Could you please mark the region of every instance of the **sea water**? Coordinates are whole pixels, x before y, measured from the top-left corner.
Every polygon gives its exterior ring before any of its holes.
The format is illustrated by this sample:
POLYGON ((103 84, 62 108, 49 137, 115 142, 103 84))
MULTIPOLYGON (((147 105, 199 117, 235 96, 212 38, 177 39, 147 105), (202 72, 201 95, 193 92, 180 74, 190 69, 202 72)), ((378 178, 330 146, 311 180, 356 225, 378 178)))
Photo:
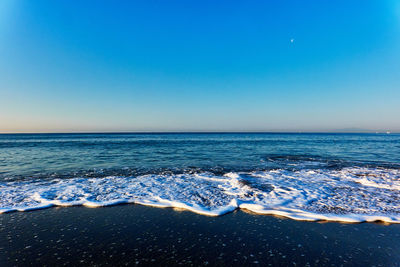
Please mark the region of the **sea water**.
POLYGON ((98 134, 0 134, 0 213, 15 211, 24 211, 50 207, 80 205, 96 207, 126 203, 134 203, 159 207, 181 208, 205 215, 219 216, 237 209, 244 209, 261 214, 273 214, 300 220, 329 220, 350 222, 377 221, 400 223, 400 134, 244 133, 106 133, 98 134))

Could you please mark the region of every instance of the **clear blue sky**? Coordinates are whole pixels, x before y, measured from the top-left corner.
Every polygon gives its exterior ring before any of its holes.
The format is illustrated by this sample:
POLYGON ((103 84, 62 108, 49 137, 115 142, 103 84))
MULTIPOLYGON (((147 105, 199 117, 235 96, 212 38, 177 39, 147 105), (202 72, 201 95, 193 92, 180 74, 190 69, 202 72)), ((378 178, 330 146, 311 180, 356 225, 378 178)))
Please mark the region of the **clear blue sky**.
POLYGON ((351 1, 291 1, 287 0, 267 1, 106 1, 0 0, 0 132, 134 131, 327 131, 337 129, 358 128, 400 131, 400 1, 369 0, 351 1))

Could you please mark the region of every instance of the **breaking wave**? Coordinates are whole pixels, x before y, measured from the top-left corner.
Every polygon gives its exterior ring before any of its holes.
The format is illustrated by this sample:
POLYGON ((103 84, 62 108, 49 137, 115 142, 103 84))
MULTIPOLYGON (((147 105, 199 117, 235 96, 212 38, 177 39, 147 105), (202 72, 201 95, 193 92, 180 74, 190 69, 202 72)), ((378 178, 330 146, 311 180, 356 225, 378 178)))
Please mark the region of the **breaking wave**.
POLYGON ((133 203, 161 207, 169 207, 185 209, 201 214, 213 216, 223 215, 236 209, 245 209, 260 214, 267 214, 283 216, 294 219, 311 221, 322 220, 347 222, 382 221, 390 223, 400 223, 400 170, 387 168, 346 167, 339 169, 281 169, 247 172, 228 172, 224 174, 215 174, 207 172, 199 173, 164 174, 151 174, 136 176, 81 177, 65 179, 38 179, 18 181, 0 181, 0 213, 15 211, 25 211, 56 206, 72 206, 81 205, 91 207, 97 207, 128 203, 133 203))

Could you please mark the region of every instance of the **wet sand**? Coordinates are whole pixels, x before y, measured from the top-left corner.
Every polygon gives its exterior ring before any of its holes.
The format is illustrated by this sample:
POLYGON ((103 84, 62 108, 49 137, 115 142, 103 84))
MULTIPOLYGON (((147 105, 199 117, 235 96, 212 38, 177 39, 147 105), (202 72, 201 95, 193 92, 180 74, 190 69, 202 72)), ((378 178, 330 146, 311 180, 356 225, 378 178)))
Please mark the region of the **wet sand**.
POLYGON ((157 266, 175 265, 184 266, 257 266, 400 266, 400 224, 388 225, 368 223, 356 224, 305 222, 270 216, 256 215, 239 210, 221 217, 208 217, 189 212, 133 205, 122 205, 104 208, 87 208, 83 207, 53 208, 37 211, 0 214, 0 266, 23 266, 36 265, 59 266, 66 265, 99 266, 103 265, 122 266, 128 265, 157 266))

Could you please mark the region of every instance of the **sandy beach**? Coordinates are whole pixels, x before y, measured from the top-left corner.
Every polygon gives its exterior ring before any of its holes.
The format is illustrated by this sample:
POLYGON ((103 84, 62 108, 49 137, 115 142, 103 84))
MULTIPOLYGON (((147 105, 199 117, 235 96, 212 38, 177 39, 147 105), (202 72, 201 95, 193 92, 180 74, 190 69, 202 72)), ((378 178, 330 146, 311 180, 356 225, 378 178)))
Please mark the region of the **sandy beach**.
POLYGON ((122 266, 126 265, 157 266, 167 265, 192 266, 242 266, 246 265, 275 266, 400 266, 400 224, 387 225, 370 223, 354 224, 311 222, 305 222, 271 216, 257 215, 240 210, 220 217, 212 217, 200 215, 191 212, 134 205, 121 205, 112 207, 100 208, 72 207, 66 208, 52 208, 31 212, 17 212, 2 214, 0 220, 0 259, 2 266, 60 266, 64 265, 99 266, 105 265, 122 266))

